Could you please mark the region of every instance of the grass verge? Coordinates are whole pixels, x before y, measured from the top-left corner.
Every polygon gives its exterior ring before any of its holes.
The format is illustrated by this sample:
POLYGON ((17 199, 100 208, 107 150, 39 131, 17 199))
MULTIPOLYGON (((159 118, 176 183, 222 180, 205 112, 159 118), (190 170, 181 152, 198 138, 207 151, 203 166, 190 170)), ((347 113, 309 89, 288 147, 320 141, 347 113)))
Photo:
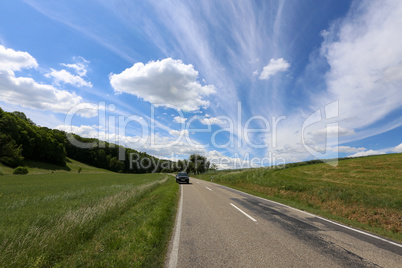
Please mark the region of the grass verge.
POLYGON ((107 174, 84 174, 54 174, 22 176, 2 176, 0 182, 0 256, 0 267, 49 267, 84 266, 101 267, 124 266, 139 267, 151 263, 155 266, 162 266, 170 232, 173 227, 178 191, 178 187, 174 181, 160 174, 137 175, 107 174))
POLYGON ((400 163, 402 162, 402 154, 391 154, 387 155, 375 156, 340 161, 336 168, 326 164, 301 165, 284 169, 264 168, 244 170, 218 171, 195 176, 198 178, 208 180, 213 176, 213 181, 237 189, 262 197, 276 201, 359 228, 402 242, 402 171, 400 163))

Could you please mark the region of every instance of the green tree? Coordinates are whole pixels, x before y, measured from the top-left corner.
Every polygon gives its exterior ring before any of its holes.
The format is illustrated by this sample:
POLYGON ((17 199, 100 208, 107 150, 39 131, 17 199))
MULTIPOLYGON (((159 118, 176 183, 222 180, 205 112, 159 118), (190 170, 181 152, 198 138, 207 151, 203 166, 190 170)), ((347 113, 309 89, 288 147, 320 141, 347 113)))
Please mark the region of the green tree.
POLYGON ((21 165, 24 158, 22 155, 22 150, 21 146, 17 146, 16 142, 11 138, 11 136, 1 133, 0 134, 0 162, 1 162, 8 166, 15 167, 21 165))
POLYGON ((210 163, 207 159, 207 157, 199 155, 200 154, 191 154, 189 158, 188 172, 191 172, 195 174, 199 174, 208 171, 209 167, 210 167, 210 163))

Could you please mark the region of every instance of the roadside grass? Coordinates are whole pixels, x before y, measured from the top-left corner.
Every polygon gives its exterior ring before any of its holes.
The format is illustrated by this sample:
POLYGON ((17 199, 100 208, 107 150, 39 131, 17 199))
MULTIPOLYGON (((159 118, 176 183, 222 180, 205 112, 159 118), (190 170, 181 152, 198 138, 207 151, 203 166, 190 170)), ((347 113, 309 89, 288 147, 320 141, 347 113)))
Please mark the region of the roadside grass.
POLYGON ((402 242, 402 154, 389 154, 387 155, 373 156, 339 161, 338 166, 334 167, 321 163, 291 167, 283 169, 273 168, 263 168, 244 170, 217 171, 195 176, 200 179, 209 180, 212 176, 214 182, 234 188, 259 196, 276 201, 362 229, 402 242))
MULTIPOLYGON (((166 249, 164 245, 166 237, 158 234, 165 234, 171 231, 174 220, 175 199, 179 188, 172 179, 167 179, 167 175, 155 174, 134 175, 110 173, 69 173, 42 174, 21 176, 4 175, 0 177, 0 267, 51 267, 59 263, 63 266, 63 261, 79 266, 79 260, 86 260, 85 266, 109 267, 113 263, 107 264, 108 256, 103 254, 103 262, 99 262, 95 265, 89 254, 83 259, 79 252, 91 252, 92 241, 101 241, 106 238, 105 251, 111 254, 106 244, 110 242, 113 249, 114 260, 136 266, 132 256, 135 256, 144 263, 151 258, 164 258, 163 253, 166 249), (129 228, 133 228, 134 222, 130 225, 126 215, 145 212, 139 210, 147 208, 150 212, 150 207, 155 210, 153 218, 143 222, 142 230, 153 239, 144 240, 140 248, 131 247, 124 252, 119 250, 114 244, 112 234, 116 235, 116 242, 126 234, 140 235, 140 231, 124 230, 124 221, 129 228), (156 195, 163 189, 168 189, 172 196, 156 195), (118 225, 122 228, 112 229, 118 225), (150 200, 155 200, 152 205, 150 200), (145 196, 154 197, 150 199, 145 196)), ((130 239, 142 239, 136 237, 130 239)))
POLYGON ((173 179, 169 179, 169 182, 165 183, 153 191, 147 193, 121 217, 115 220, 110 222, 101 228, 87 244, 82 245, 82 248, 62 261, 54 267, 163 267, 167 248, 174 225, 174 219, 176 212, 176 206, 179 197, 178 186, 173 179))

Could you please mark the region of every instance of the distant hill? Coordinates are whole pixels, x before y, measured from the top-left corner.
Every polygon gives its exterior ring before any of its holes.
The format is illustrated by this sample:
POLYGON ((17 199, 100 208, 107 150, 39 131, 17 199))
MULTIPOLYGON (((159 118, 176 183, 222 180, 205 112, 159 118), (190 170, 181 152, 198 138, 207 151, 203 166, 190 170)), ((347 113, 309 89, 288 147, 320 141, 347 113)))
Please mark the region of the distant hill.
POLYGON ((89 165, 116 172, 128 173, 172 172, 177 171, 177 167, 176 163, 168 160, 161 160, 146 153, 123 147, 96 139, 84 138, 78 135, 54 129, 38 126, 22 112, 5 112, 0 107, 0 162, 9 167, 16 167, 25 164, 29 160, 43 162, 63 167, 67 166, 68 157, 89 165), (87 143, 93 142, 94 145, 87 149, 77 147, 71 144, 67 138, 68 135, 72 135, 76 140, 87 143), (136 153, 136 160, 145 164, 142 166, 134 165, 130 168, 130 153, 136 153), (119 149, 124 149, 125 157, 125 161, 119 161, 119 149), (102 143, 101 147, 97 146, 102 143))
MULTIPOLYGON (((29 174, 46 174, 53 173, 57 174, 70 173, 76 173, 74 174, 83 173, 87 174, 90 173, 113 173, 112 171, 88 165, 67 157, 65 166, 62 166, 50 163, 43 162, 32 160, 24 160, 23 165, 27 167, 29 171, 29 174)), ((0 168, 3 172, 4 175, 9 175, 13 174, 13 168, 0 163, 0 168)))

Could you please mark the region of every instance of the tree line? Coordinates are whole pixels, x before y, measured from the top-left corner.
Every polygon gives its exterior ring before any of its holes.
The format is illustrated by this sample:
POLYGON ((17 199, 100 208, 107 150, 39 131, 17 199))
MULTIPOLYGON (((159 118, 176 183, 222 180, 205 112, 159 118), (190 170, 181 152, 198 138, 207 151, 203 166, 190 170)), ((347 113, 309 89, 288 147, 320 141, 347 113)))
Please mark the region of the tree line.
POLYGON ((66 165, 67 157, 77 160, 86 164, 116 172, 127 173, 175 172, 182 171, 186 171, 190 173, 202 173, 208 170, 210 165, 206 157, 196 154, 191 155, 189 159, 176 162, 157 158, 146 153, 129 148, 91 138, 83 138, 78 135, 54 129, 38 126, 22 112, 5 112, 0 107, 0 162, 11 167, 16 167, 23 164, 24 159, 29 159, 51 163, 62 166, 66 165), (70 142, 68 138, 73 138, 77 141, 93 145, 88 148, 81 148, 74 145, 70 142))

